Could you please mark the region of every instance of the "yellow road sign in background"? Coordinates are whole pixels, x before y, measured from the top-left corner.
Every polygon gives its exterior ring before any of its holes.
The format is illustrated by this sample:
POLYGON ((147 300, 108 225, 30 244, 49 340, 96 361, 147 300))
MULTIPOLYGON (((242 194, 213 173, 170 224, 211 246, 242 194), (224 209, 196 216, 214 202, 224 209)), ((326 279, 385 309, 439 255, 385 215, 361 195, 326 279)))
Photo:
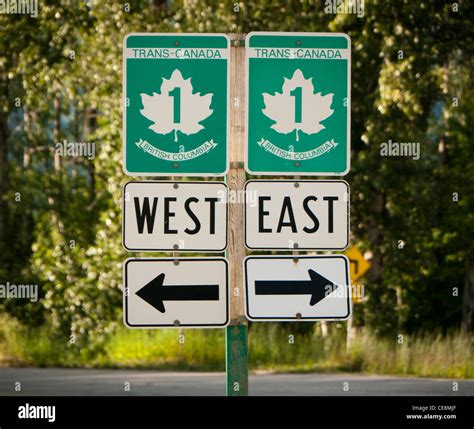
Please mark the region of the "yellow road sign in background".
MULTIPOLYGON (((355 281, 361 277, 370 269, 371 265, 369 262, 364 259, 364 257, 357 247, 352 246, 343 253, 349 258, 350 262, 350 272, 351 284, 353 288, 359 290, 360 283, 355 281)), ((359 303, 363 302, 363 296, 353 293, 353 303, 359 303)))

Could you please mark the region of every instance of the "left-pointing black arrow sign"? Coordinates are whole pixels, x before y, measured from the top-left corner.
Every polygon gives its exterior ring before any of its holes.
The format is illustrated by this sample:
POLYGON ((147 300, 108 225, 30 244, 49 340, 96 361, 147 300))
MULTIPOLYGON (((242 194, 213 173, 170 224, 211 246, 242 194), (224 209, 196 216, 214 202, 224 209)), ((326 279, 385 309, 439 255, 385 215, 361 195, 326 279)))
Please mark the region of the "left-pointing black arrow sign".
POLYGON ((298 295, 311 294, 310 305, 313 306, 322 300, 327 296, 339 287, 310 268, 308 272, 310 280, 259 280, 255 281, 255 291, 256 295, 298 295))
POLYGON ((165 274, 163 273, 156 277, 135 293, 142 299, 162 313, 165 313, 164 301, 214 301, 219 300, 219 285, 164 285, 165 274))

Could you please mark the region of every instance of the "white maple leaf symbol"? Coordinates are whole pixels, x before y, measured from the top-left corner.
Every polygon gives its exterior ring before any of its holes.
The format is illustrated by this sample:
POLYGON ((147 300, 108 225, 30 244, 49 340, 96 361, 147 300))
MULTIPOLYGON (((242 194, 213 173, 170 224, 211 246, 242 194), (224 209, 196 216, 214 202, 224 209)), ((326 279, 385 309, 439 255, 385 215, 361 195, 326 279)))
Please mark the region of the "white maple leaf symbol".
POLYGON ((321 92, 314 94, 314 86, 312 82, 312 78, 306 79, 300 69, 296 69, 291 79, 284 78, 284 82, 282 88, 282 93, 277 92, 273 95, 263 93, 265 108, 261 110, 266 116, 276 122, 270 127, 279 133, 286 134, 296 130, 296 141, 300 141, 298 133, 300 130, 307 134, 314 134, 319 132, 326 127, 320 122, 331 116, 334 111, 330 108, 334 94, 330 93, 322 97, 321 92), (295 90, 300 87, 299 94, 295 90), (300 103, 299 108, 296 103, 300 103))
POLYGON ((213 110, 210 109, 213 94, 211 93, 202 96, 198 93, 193 94, 193 87, 191 83, 191 78, 184 79, 180 71, 176 68, 172 73, 169 79, 164 78, 160 88, 161 94, 154 92, 151 96, 144 93, 140 94, 143 108, 140 112, 142 115, 154 123, 148 127, 157 134, 167 134, 174 131, 174 141, 177 142, 178 138, 177 132, 180 131, 187 135, 195 134, 205 127, 199 123, 212 114, 213 110), (179 87, 179 92, 174 89, 179 87))

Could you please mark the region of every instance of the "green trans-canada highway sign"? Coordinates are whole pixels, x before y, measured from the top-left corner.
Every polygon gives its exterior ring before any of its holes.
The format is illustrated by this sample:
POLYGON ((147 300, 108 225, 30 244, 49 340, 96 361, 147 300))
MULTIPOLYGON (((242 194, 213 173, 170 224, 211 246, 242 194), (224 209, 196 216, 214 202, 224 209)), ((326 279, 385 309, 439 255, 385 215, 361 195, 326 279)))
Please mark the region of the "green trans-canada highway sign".
POLYGON ((228 147, 229 63, 230 41, 225 34, 169 34, 138 33, 127 35, 124 40, 123 55, 123 167, 126 174, 133 176, 224 176, 228 169, 228 147))
POLYGON ((350 82, 351 48, 349 35, 337 33, 288 33, 254 32, 246 36, 247 104, 247 129, 246 168, 249 173, 257 175, 346 175, 350 168, 350 82))

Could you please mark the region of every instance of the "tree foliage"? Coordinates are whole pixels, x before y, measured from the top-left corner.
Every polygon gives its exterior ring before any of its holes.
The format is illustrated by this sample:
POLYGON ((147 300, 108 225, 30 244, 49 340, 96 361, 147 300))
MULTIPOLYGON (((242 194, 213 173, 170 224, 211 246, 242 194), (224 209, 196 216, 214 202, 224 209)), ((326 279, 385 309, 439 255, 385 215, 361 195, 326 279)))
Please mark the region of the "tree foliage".
POLYGON ((474 299, 474 196, 473 165, 474 153, 472 123, 474 112, 472 76, 473 60, 472 5, 467 1, 457 1, 458 11, 449 2, 365 1, 365 16, 325 14, 323 2, 258 0, 236 3, 213 0, 140 1, 120 2, 48 0, 40 3, 38 18, 18 15, 0 15, 0 280, 40 284, 42 292, 40 305, 7 301, 3 307, 25 323, 49 323, 59 335, 82 347, 96 347, 121 320, 122 264, 126 257, 121 244, 121 187, 126 180, 121 168, 121 107, 122 39, 128 32, 175 32, 336 31, 349 33, 352 40, 352 169, 347 179, 351 186, 351 226, 354 243, 372 253, 372 269, 366 278, 368 302, 356 308, 357 324, 369 327, 380 334, 458 326, 473 329, 474 299), (389 141, 421 143, 421 159, 380 157, 380 143, 389 141), (95 159, 59 157, 55 150, 55 144, 64 140, 96 143, 95 159))

